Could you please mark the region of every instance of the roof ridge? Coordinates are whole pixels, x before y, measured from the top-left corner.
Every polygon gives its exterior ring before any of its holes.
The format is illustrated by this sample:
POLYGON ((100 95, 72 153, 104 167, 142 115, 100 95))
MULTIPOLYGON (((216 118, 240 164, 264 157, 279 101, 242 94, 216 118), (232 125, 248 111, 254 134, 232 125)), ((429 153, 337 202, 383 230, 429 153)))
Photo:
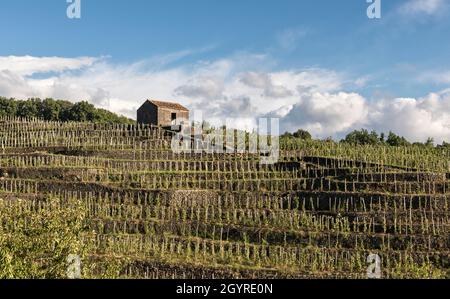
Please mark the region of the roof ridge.
POLYGON ((188 111, 190 110, 179 103, 174 102, 164 101, 152 99, 147 99, 147 101, 148 101, 159 107, 171 109, 182 110, 188 111))

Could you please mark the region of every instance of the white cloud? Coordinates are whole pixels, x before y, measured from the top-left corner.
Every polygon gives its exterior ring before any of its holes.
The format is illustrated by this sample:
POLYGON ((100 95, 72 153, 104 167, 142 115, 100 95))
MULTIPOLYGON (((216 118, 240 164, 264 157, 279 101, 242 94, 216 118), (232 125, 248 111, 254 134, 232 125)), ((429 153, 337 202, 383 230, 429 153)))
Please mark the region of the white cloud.
POLYGON ((174 91, 178 95, 184 96, 192 98, 213 99, 217 100, 223 98, 224 87, 221 80, 216 79, 208 77, 200 77, 192 80, 187 84, 179 87, 174 91))
POLYGON ((300 40, 305 37, 308 33, 308 30, 304 28, 292 28, 279 32, 277 35, 277 41, 280 47, 285 50, 294 50, 298 45, 300 40))
POLYGON ((36 97, 52 97, 76 101, 87 100, 99 106, 135 118, 136 109, 148 98, 175 100, 193 109, 202 109, 204 117, 214 123, 228 117, 249 119, 236 120, 235 125, 253 127, 255 118, 268 115, 281 117, 282 129, 294 130, 301 128, 309 130, 314 136, 323 138, 329 136, 340 137, 352 130, 364 127, 381 131, 392 130, 414 141, 423 141, 428 137, 434 137, 436 141, 450 140, 450 92, 433 93, 421 99, 384 99, 370 102, 357 93, 344 91, 350 87, 354 87, 357 80, 350 80, 342 74, 329 70, 313 68, 309 69, 273 71, 273 60, 268 56, 242 53, 225 59, 170 66, 176 58, 168 58, 169 65, 151 59, 131 64, 115 64, 104 58, 72 58, 0 57, 0 95, 19 98, 36 97), (38 73, 47 75, 33 76, 38 73))
POLYGON ((420 99, 404 98, 400 98, 389 100, 382 100, 371 105, 368 123, 372 127, 380 131, 387 131, 391 130, 403 136, 412 141, 424 141, 429 137, 433 137, 437 143, 450 140, 450 91, 446 91, 439 93, 432 93, 425 97, 420 99))
POLYGON ((0 95, 10 96, 14 95, 21 98, 32 96, 34 92, 32 88, 28 83, 26 79, 19 75, 11 71, 7 70, 0 70, 0 95))
POLYGON ((441 84, 450 84, 450 71, 428 71, 422 73, 418 76, 418 80, 420 81, 427 82, 431 82, 441 84))
POLYGON ((306 93, 302 94, 299 102, 293 106, 291 110, 284 116, 283 123, 286 129, 292 131, 299 128, 303 128, 309 131, 313 134, 318 137, 337 136, 335 135, 359 126, 363 123, 368 113, 366 100, 358 94, 341 92, 335 94, 314 92, 315 93, 306 93))
POLYGON ((71 58, 49 57, 14 56, 9 56, 5 57, 0 57, 0 70, 6 70, 18 75, 27 76, 37 73, 60 72, 70 70, 76 70, 93 65, 99 59, 90 57, 71 58))
POLYGON ((292 96, 293 92, 281 85, 275 85, 272 78, 270 74, 264 73, 248 72, 241 75, 241 82, 250 87, 262 90, 264 90, 264 96, 267 97, 280 98, 284 98, 292 96))
POLYGON ((410 0, 405 3, 399 7, 401 13, 407 15, 415 15, 413 16, 422 15, 429 15, 429 16, 438 14, 443 12, 446 8, 446 0, 410 0))

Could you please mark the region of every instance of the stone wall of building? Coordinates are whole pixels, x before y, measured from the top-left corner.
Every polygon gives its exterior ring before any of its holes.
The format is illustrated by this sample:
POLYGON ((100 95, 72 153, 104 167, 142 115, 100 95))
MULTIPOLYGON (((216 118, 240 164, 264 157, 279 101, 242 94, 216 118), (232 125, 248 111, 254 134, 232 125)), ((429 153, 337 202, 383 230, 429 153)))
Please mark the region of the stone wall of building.
POLYGON ((176 113, 177 119, 178 120, 185 119, 183 120, 188 120, 189 118, 189 112, 187 111, 176 110, 164 108, 159 108, 158 111, 158 125, 163 126, 168 126, 172 125, 172 113, 176 113))
POLYGON ((145 124, 158 125, 158 110, 156 106, 148 102, 146 102, 137 112, 137 122, 141 124, 145 124))

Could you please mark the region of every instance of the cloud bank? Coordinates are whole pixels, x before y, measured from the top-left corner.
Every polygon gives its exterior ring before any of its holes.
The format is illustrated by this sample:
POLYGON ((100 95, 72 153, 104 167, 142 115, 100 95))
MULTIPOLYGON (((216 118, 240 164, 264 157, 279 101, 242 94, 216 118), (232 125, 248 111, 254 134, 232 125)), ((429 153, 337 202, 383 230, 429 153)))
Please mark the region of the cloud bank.
POLYGON ((391 130, 406 137, 412 141, 423 141, 432 136, 436 142, 450 141, 450 91, 435 92, 420 98, 398 98, 370 100, 351 90, 361 86, 360 78, 352 79, 336 71, 316 68, 304 69, 273 70, 273 60, 268 56, 241 53, 228 58, 169 66, 160 61, 173 61, 173 55, 129 64, 114 64, 107 58, 83 57, 76 58, 15 56, 0 57, 0 95, 14 98, 50 97, 75 101, 86 100, 96 105, 134 118, 136 110, 145 99, 150 98, 178 101, 194 110, 201 110, 205 119, 214 123, 229 118, 242 118, 234 124, 248 128, 254 125, 256 121, 246 121, 242 119, 255 119, 262 116, 280 117, 281 130, 307 129, 317 138, 335 137, 340 138, 353 129, 367 128, 385 132, 391 130))

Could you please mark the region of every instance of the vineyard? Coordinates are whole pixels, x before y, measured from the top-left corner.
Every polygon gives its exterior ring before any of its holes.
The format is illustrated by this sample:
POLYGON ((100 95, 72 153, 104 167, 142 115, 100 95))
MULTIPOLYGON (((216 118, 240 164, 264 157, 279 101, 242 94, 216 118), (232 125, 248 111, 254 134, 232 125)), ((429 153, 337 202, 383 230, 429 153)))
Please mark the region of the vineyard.
POLYGON ((0 127, 0 277, 65 277, 67 265, 66 256, 73 254, 81 256, 82 278, 367 278, 368 257, 375 254, 381 258, 381 278, 450 278, 450 151, 444 148, 421 147, 359 146, 323 141, 281 140, 279 162, 267 165, 260 163, 261 155, 248 153, 220 154, 192 153, 174 153, 171 149, 172 134, 159 128, 140 125, 124 125, 45 121, 14 118, 1 118, 0 127))

